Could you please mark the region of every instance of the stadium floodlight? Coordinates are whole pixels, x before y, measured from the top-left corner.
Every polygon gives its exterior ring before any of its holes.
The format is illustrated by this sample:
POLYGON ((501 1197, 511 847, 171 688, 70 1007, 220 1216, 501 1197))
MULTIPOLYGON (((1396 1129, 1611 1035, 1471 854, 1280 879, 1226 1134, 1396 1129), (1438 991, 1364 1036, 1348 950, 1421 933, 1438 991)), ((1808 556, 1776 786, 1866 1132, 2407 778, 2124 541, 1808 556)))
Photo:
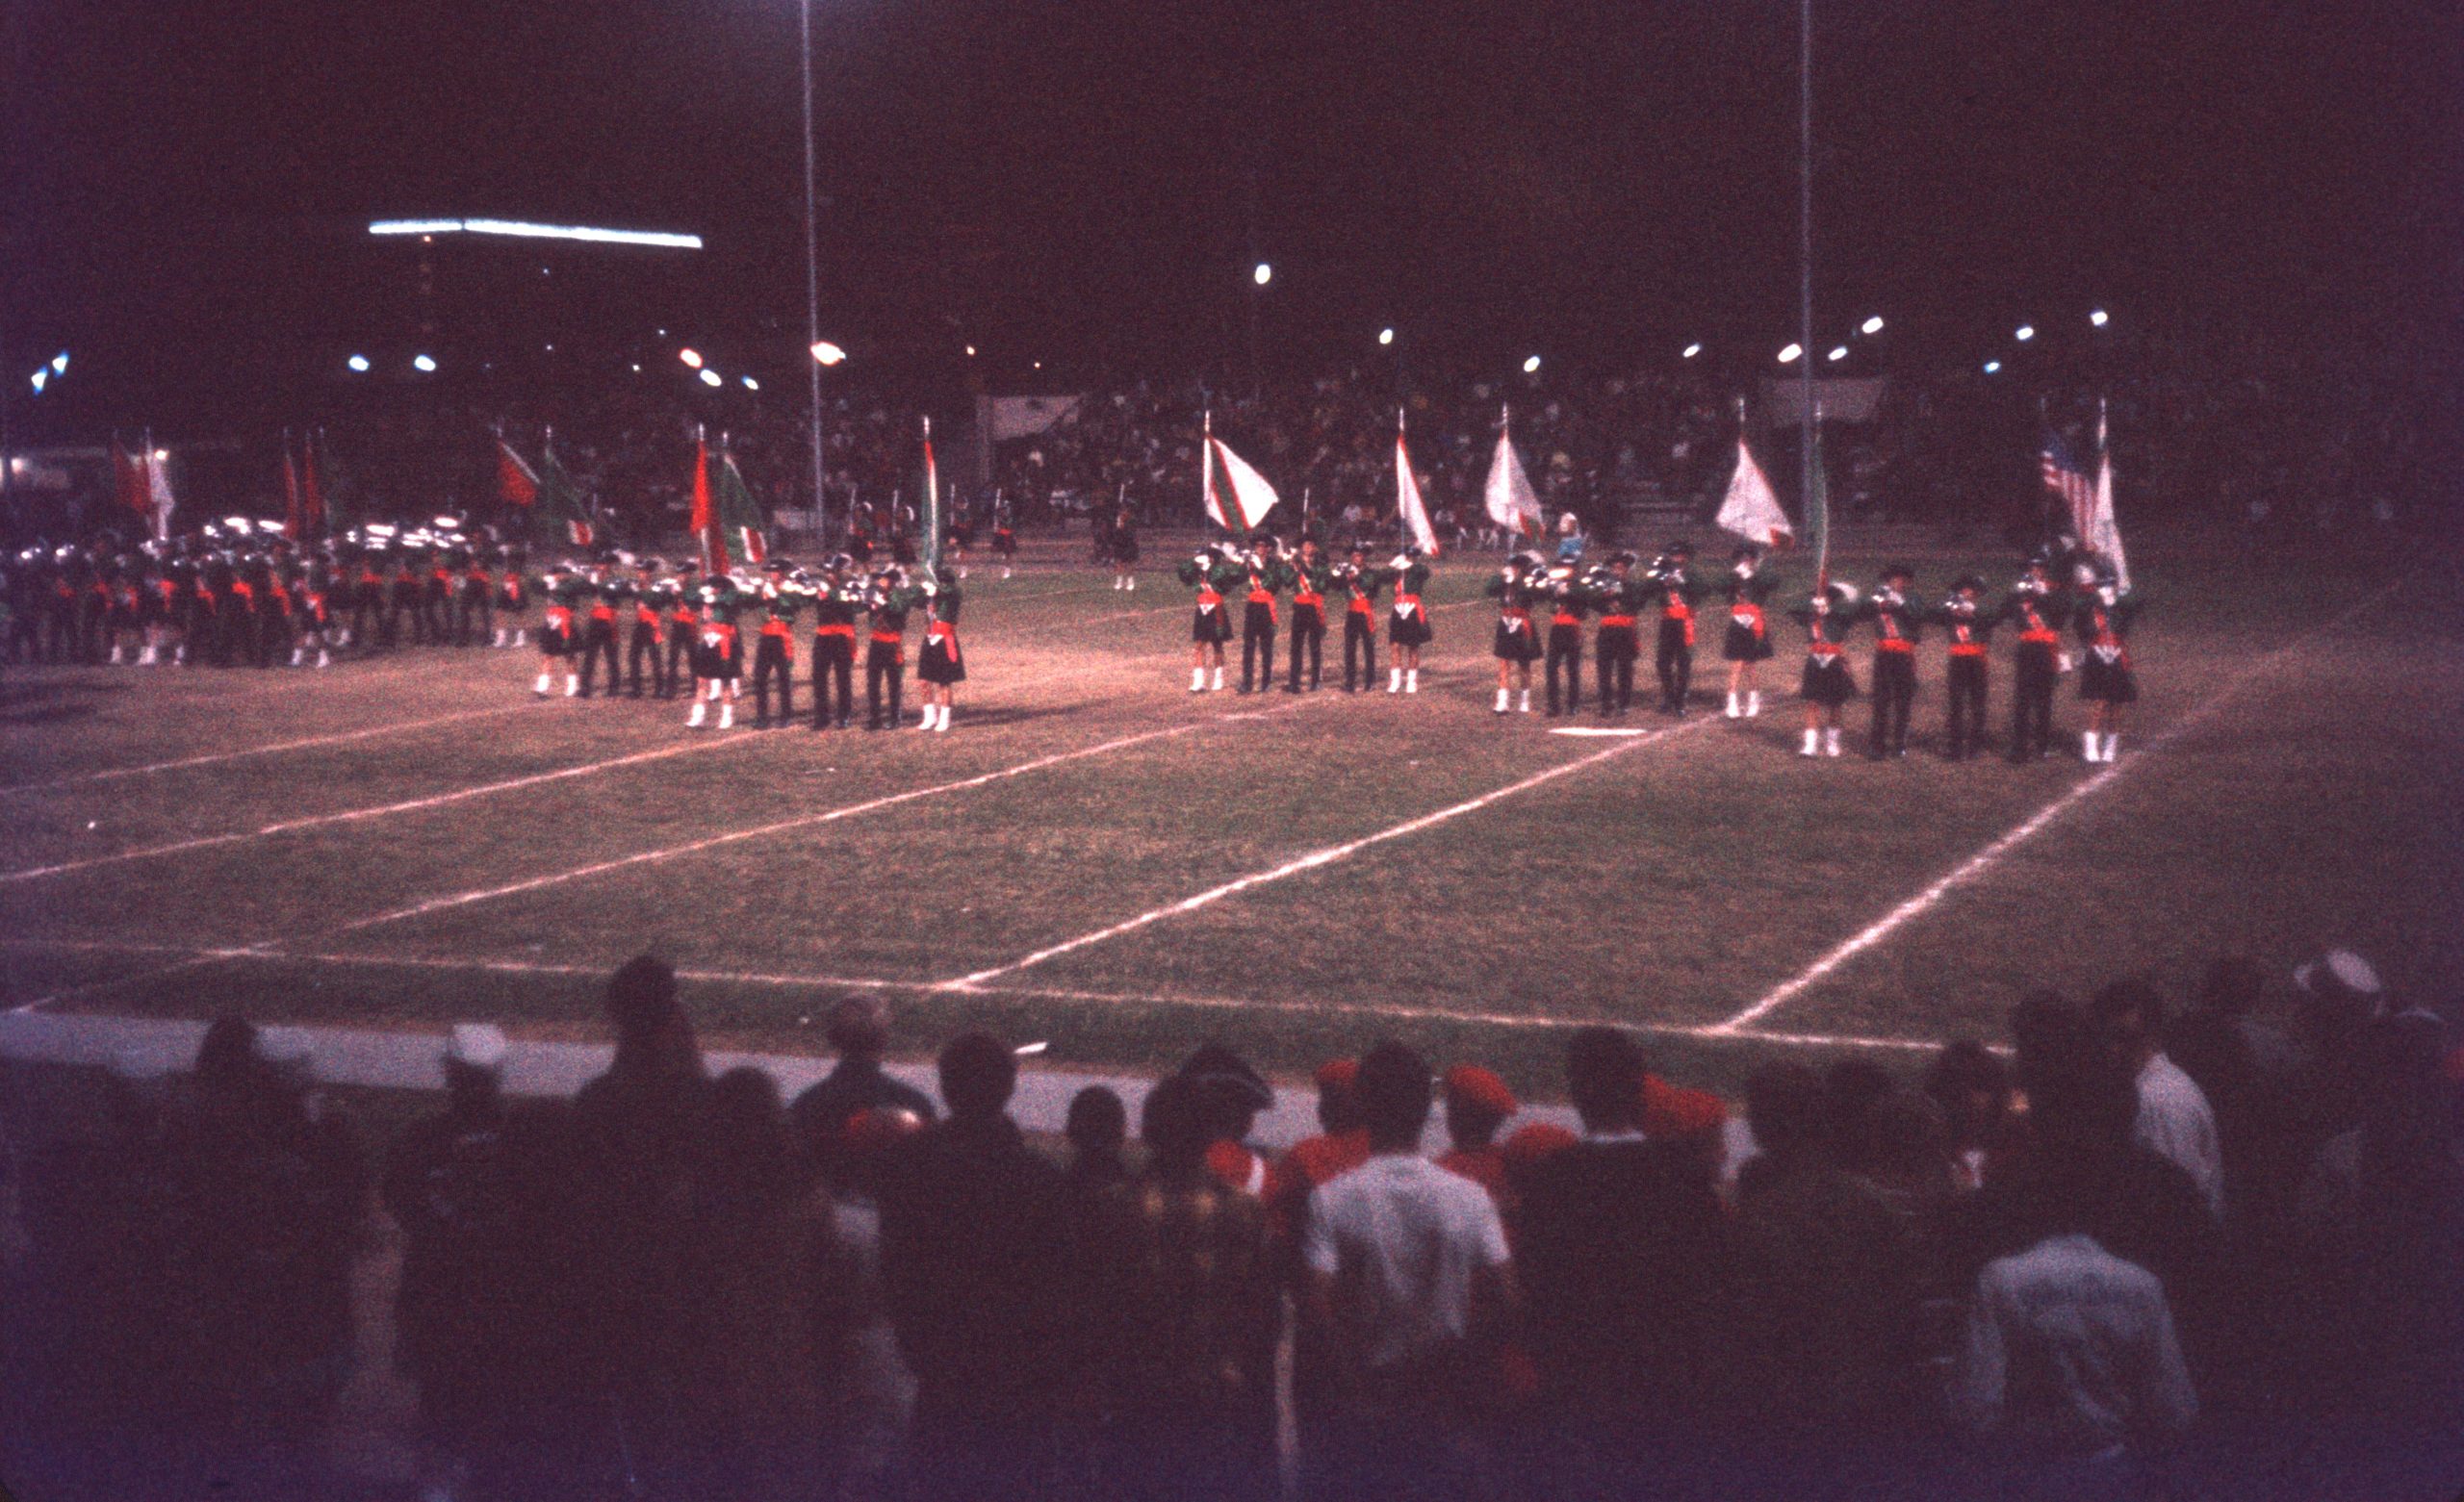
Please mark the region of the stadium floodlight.
POLYGON ((1880 333, 1886 325, 1883 318, 1879 316, 1872 316, 1863 320, 1860 327, 1861 333, 1868 336, 1880 333))
POLYGON ((348 357, 346 363, 348 369, 355 373, 367 373, 372 368, 372 362, 363 354, 354 353, 348 357))
POLYGON ((1272 277, 1272 267, 1269 263, 1259 262, 1253 269, 1253 281, 1259 288, 1269 285, 1272 277))
POLYGON ((1828 361, 1835 363, 1846 358, 1849 352, 1847 346, 1839 345, 1833 348, 1829 351, 1826 357, 1828 361))
POLYGON ((969 344, 963 347, 965 355, 969 358, 974 358, 977 354, 976 346, 969 344))
POLYGON ((639 363, 631 363, 630 368, 631 373, 640 373, 642 369, 639 363))
POLYGON ((50 363, 50 368, 55 375, 64 376, 69 366, 70 356, 68 351, 63 350, 54 356, 50 363))
POLYGON ((704 365, 704 358, 699 351, 688 346, 679 351, 679 360, 689 369, 700 369, 704 365))
POLYGON ((1794 363, 1804 352, 1801 344, 1791 342, 1778 352, 1778 363, 1786 364, 1794 363))
POLYGON ((431 355, 422 353, 415 356, 413 361, 414 369, 423 373, 433 373, 437 369, 437 363, 431 355))
POLYGON ((1698 357, 1703 349, 1703 345, 1697 342, 1688 344, 1683 349, 1681 356, 1683 359, 1690 360, 1698 357))
POLYGON ((743 387, 749 391, 758 392, 759 387, 756 378, 748 373, 739 377, 743 387))
POLYGON ((2100 308, 2091 311, 2090 319, 2092 326, 2100 328, 2106 326, 2109 321, 2109 315, 2106 310, 2100 308))
POLYGON ((1536 374, 1541 368, 1541 357, 1534 353, 1524 361, 1522 368, 1526 374, 1536 374))
POLYGON ((36 395, 40 395, 45 388, 51 373, 47 366, 37 369, 31 376, 31 384, 36 395))
POLYGON ((1997 360, 1989 360, 1983 365, 1983 372, 1989 375, 1999 372, 2002 368, 2001 362, 1997 360))
POLYGON ((1390 326, 1381 329, 1377 337, 1377 343, 1382 346, 1389 346, 1393 344, 1395 338, 1395 330, 1390 326))
POLYGON ((2023 323, 2015 330, 2015 337, 2016 341, 2023 343, 2029 342, 2035 337, 2036 331, 2033 325, 2023 323))
MULTIPOLYGON (((812 344, 810 350, 812 358, 821 366, 834 367, 846 361, 848 353, 840 346, 826 340, 812 344)), ((968 355, 974 354, 973 346, 968 346, 968 355)))
POLYGON ((497 218, 377 219, 368 226, 371 236, 434 235, 463 233, 486 236, 553 240, 673 249, 702 250, 705 242, 695 234, 548 224, 497 218))
POLYGON ((723 384, 722 378, 718 372, 713 369, 704 369, 700 374, 700 379, 706 387, 717 388, 723 384))

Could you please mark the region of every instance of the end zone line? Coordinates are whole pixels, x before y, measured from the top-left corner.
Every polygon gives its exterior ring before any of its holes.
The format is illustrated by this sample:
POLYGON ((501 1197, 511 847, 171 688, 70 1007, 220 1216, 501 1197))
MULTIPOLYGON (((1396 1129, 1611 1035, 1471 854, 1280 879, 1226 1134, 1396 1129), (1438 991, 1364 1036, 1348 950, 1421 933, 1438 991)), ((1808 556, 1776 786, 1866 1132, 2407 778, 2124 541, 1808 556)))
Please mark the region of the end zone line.
POLYGON ((2327 635, 2399 588, 2391 585, 2358 602, 2323 625, 2260 657, 2176 723, 2124 758, 2073 785, 2040 810, 1922 890, 1742 1010, 1708 1030, 1712 1035, 1737 1034, 1936 905, 1949 892, 1993 868, 2010 851, 2044 829, 2066 811, 2186 734, 2288 655, 2327 635))
POLYGON ((15 783, 0 786, 0 796, 63 788, 79 784, 125 778, 220 763, 320 746, 348 742, 392 733, 409 732, 449 723, 522 712, 527 705, 509 705, 489 709, 469 711, 312 737, 132 767, 108 769, 42 781, 15 783))
POLYGON ((980 988, 982 983, 1136 930, 1165 919, 1192 912, 1253 888, 1339 862, 1370 847, 1424 830, 1660 740, 1713 723, 1707 719, 1665 728, 1557 765, 1509 785, 1354 840, 1323 848, 1271 868, 1250 874, 1120 922, 1033 953, 1014 961, 938 983, 937 990, 965 991, 980 988))
POLYGON ((130 861, 175 854, 333 825, 362 821, 447 805, 474 798, 576 777, 627 766, 741 744, 759 744, 759 738, 749 733, 718 739, 686 742, 603 760, 475 786, 424 798, 272 823, 255 828, 199 837, 38 867, 0 872, 0 882, 24 881, 130 861))
POLYGON ((672 847, 639 853, 506 885, 431 899, 413 905, 338 926, 329 932, 351 932, 579 879, 636 865, 671 859, 729 844, 828 824, 935 796, 970 789, 1081 759, 1100 755, 1153 741, 1190 734, 1217 724, 1265 718, 1303 706, 1292 704, 1269 710, 1223 714, 1209 720, 1160 728, 1043 756, 971 776, 883 796, 821 812, 732 831, 672 847))
MULTIPOLYGON (((1543 1014, 1454 1010, 1381 1003, 1107 992, 1034 986, 986 986, 951 994, 945 982, 929 980, 679 968, 679 980, 693 983, 812 990, 863 990, 1012 998, 1091 1005, 1352 1016, 1390 1021, 1453 1024, 1521 1030, 1563 1030, 1606 1025, 1653 1034, 1710 1041, 1929 1052, 1941 1046, 1938 1040, 1802 1033, 1723 1032, 1708 1025, 1642 1022, 1603 1015, 1561 1017, 1543 1014)), ((12 1010, 31 1012, 59 998, 159 977, 191 966, 244 959, 311 966, 408 969, 523 976, 603 979, 611 971, 605 964, 288 952, 267 947, 199 951, 184 946, 35 939, 0 939, 0 947, 183 955, 181 963, 68 991, 12 1010)))

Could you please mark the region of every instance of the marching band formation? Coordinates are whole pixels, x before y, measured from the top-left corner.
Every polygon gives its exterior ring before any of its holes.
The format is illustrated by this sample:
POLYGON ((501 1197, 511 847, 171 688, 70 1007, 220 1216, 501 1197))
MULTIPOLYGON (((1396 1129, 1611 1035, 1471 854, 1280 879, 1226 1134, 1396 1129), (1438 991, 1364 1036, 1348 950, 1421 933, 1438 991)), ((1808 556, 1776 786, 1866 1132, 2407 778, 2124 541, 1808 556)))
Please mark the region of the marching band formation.
MULTIPOLYGON (((30 548, 6 561, 4 655, 12 662, 326 669, 338 649, 434 646, 538 649, 537 697, 690 700, 686 727, 731 729, 749 676, 757 729, 795 725, 798 621, 809 611, 809 728, 849 728, 860 640, 867 730, 905 726, 909 635, 918 627, 919 729, 946 732, 966 669, 958 635, 963 570, 954 562, 872 564, 842 552, 811 571, 783 561, 728 573, 618 553, 554 563, 534 576, 524 547, 465 534, 445 518, 426 529, 371 525, 306 548, 276 533, 216 529, 135 548, 30 548)), ((2056 681, 2073 671, 2090 718, 2080 736, 2085 761, 2115 760, 2124 707, 2138 698, 2128 645, 2141 606, 2096 554, 2067 545, 2040 551, 1998 600, 1970 573, 1926 604, 1908 566, 1888 565, 1869 591, 1830 579, 1781 613, 1804 632, 1802 757, 1841 755, 1844 707, 1861 695, 1851 640, 1865 631, 1871 704, 1867 757, 1905 757, 1927 629, 1942 633, 1947 708, 1939 752, 1957 762, 1984 752, 1993 635, 2009 627, 2012 686, 2006 755, 2018 762, 2051 753, 2056 681)), ((1761 666, 1778 656, 1771 604, 1778 591, 1760 548, 1738 546, 1725 570, 1706 576, 1681 540, 1647 562, 1624 550, 1593 563, 1516 551, 1484 586, 1495 607, 1496 716, 1531 712, 1533 666, 1541 666, 1548 717, 1576 716, 1584 708, 1586 635, 1595 714, 1610 722, 1630 714, 1645 632, 1651 634, 1660 714, 1685 716, 1705 612, 1719 624, 1728 719, 1758 719, 1764 709, 1761 666)), ((1176 571, 1194 596, 1190 693, 1224 691, 1237 611, 1242 694, 1272 690, 1280 665, 1285 694, 1320 689, 1327 636, 1340 618, 1344 691, 1374 691, 1384 639, 1386 693, 1415 696, 1433 631, 1424 596, 1431 560, 1410 548, 1380 561, 1358 540, 1333 559, 1311 538, 1296 546, 1264 534, 1202 547, 1176 571)), ((1114 549, 1115 588, 1123 588, 1135 544, 1114 549)))

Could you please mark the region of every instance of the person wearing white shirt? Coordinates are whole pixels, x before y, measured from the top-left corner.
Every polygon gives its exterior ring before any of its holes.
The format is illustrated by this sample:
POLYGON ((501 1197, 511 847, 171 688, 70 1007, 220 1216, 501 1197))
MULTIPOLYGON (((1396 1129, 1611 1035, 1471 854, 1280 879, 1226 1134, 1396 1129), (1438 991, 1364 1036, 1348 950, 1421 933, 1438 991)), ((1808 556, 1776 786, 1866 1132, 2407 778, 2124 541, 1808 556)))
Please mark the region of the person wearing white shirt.
POLYGON ((2212 1108, 2201 1088, 2162 1052, 2161 1041, 2165 1019, 2164 999, 2151 987, 2135 980, 2112 982, 2097 993, 2093 1010, 2118 1058, 2133 1072, 2138 1102, 2133 1131, 2134 1140, 2178 1165, 2192 1178, 2213 1216, 2222 1218, 2224 1204, 2224 1173, 2221 1148, 2212 1108))

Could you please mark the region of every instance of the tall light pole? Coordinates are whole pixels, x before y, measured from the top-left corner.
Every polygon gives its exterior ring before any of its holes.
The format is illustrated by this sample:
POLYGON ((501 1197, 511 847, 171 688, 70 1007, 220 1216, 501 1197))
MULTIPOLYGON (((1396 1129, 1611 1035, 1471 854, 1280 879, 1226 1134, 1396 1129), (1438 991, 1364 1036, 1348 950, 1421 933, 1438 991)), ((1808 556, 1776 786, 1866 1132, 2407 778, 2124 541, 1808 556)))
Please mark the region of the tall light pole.
MULTIPOLYGON (((1800 95, 1800 285, 1801 462, 1801 506, 1809 504, 1814 493, 1817 446, 1813 363, 1812 217, 1812 0, 1801 0, 1800 95)), ((1828 544, 1827 520, 1822 540, 1828 544)), ((1818 573, 1826 560, 1817 560, 1818 573)))
MULTIPOLYGON (((819 326, 816 162, 811 29, 812 0, 800 0, 800 42, 804 140, 804 232, 808 279, 808 352, 820 344, 819 326)), ((827 531, 823 515, 825 472, 820 362, 816 356, 808 364, 814 519, 817 530, 827 531)))

